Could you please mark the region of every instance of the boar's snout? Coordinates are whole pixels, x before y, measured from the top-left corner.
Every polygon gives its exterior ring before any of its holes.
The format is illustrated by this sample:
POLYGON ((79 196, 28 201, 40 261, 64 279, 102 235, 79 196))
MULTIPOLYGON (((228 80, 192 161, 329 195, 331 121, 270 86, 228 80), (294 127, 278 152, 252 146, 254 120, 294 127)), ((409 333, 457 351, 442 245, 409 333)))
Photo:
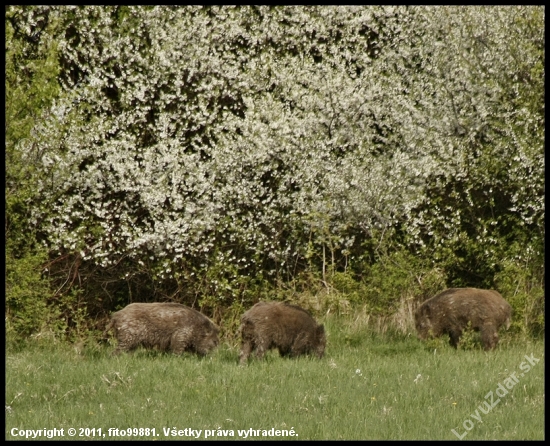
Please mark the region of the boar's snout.
POLYGON ((426 340, 429 336, 430 329, 432 328, 432 324, 431 324, 430 320, 425 317, 417 317, 415 321, 415 325, 417 332, 417 338, 421 340, 426 340))
POLYGON ((215 329, 217 330, 212 331, 207 338, 207 343, 211 349, 212 349, 216 348, 219 344, 219 330, 215 329))

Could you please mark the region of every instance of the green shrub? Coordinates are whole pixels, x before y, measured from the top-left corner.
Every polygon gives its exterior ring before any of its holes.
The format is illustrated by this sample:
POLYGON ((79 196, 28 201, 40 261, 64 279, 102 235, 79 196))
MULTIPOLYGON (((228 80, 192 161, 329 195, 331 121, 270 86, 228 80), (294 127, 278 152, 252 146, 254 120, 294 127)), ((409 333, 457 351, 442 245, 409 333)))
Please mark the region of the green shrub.
POLYGON ((51 293, 49 283, 41 274, 42 267, 46 258, 45 254, 41 252, 21 258, 17 258, 10 249, 6 249, 6 277, 6 337, 8 341, 16 343, 23 338, 37 333, 47 325, 51 316, 47 304, 47 300, 51 293))
MULTIPOLYGON (((544 313, 544 280, 543 276, 539 277, 534 273, 535 268, 528 262, 520 262, 517 260, 507 260, 503 262, 503 268, 501 272, 497 274, 495 279, 497 288, 513 308, 512 323, 510 329, 512 333, 521 334, 532 337, 540 337, 544 335, 544 326, 545 322, 544 313)), ((538 270, 543 271, 543 267, 538 270)))
POLYGON ((479 331, 474 331, 471 325, 471 322, 469 322, 464 330, 459 343, 459 348, 463 350, 478 350, 482 349, 481 338, 479 331))
POLYGON ((366 294, 363 300, 374 314, 391 315, 397 311, 401 299, 413 299, 419 302, 426 300, 445 288, 446 277, 443 271, 433 266, 430 262, 404 250, 399 250, 381 257, 375 264, 370 267, 365 283, 366 294))

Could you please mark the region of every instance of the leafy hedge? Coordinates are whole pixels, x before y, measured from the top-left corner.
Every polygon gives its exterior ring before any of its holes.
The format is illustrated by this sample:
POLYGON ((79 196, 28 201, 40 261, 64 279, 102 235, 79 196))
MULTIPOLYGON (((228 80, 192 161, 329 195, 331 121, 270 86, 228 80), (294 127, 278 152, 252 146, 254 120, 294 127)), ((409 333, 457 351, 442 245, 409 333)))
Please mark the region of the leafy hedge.
POLYGON ((284 298, 307 292, 321 299, 349 301, 385 316, 396 311, 401 298, 418 301, 445 286, 499 287, 518 310, 518 324, 532 333, 543 330, 539 300, 544 283, 544 8, 534 6, 497 7, 253 7, 9 6, 6 11, 6 243, 8 320, 17 334, 40 329, 36 318, 45 305, 66 322, 60 330, 68 336, 101 325, 106 313, 131 301, 174 300, 196 306, 221 321, 263 297, 284 298), (14 323, 16 308, 28 309, 26 328, 14 323), (26 298, 16 284, 28 283, 26 298), (48 288, 39 298, 30 290, 48 288))

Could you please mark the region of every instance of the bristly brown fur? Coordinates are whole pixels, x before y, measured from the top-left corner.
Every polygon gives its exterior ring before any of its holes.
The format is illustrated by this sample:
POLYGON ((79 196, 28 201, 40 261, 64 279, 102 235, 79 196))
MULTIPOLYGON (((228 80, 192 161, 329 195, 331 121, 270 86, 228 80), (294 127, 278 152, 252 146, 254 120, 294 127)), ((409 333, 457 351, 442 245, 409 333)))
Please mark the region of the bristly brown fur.
POLYGON ((503 325, 509 327, 511 320, 512 308, 497 291, 473 288, 451 288, 440 293, 424 302, 417 310, 415 314, 415 323, 419 338, 424 340, 431 336, 435 338, 447 333, 450 337, 450 344, 456 348, 464 330, 469 322, 475 331, 480 331, 483 348, 489 350, 494 349, 498 343, 498 329, 503 325))
POLYGON ((161 350, 169 350, 179 355, 184 351, 191 351, 203 356, 218 345, 219 328, 203 314, 187 306, 175 303, 133 303, 121 310, 112 314, 111 320, 104 331, 114 329, 115 335, 118 341, 118 346, 113 354, 118 354, 122 351, 130 351, 141 345, 147 348, 157 348, 161 350))
POLYGON ((326 344, 326 337, 323 325, 318 325, 307 311, 297 306, 278 302, 259 302, 242 315, 240 329, 242 344, 239 358, 241 364, 246 363, 251 352, 255 351, 257 357, 262 358, 268 349, 277 348, 281 356, 288 356, 293 357, 305 354, 312 353, 322 358, 326 344))

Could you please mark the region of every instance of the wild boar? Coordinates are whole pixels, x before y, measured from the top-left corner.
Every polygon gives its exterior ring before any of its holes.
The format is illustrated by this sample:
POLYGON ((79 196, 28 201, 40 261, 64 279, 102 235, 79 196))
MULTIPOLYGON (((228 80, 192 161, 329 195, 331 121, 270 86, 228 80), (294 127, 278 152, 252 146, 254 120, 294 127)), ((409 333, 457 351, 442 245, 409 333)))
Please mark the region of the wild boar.
POLYGON ((512 309, 510 305, 497 291, 473 288, 451 288, 440 293, 424 302, 415 313, 415 323, 419 338, 424 340, 430 337, 438 337, 448 333, 450 337, 450 343, 453 347, 457 347, 463 332, 469 322, 474 330, 480 332, 484 350, 490 350, 496 347, 498 340, 498 329, 503 325, 509 328, 511 320, 512 309))
POLYGON ((202 356, 206 354, 218 345, 219 328, 207 317, 194 309, 178 303, 132 303, 121 310, 112 314, 110 322, 106 328, 105 332, 113 328, 119 344, 113 354, 118 354, 122 351, 130 351, 141 345, 147 348, 157 348, 164 351, 171 351, 176 354, 180 354, 184 351, 190 351, 202 356))
POLYGON ((307 311, 297 306, 279 302, 259 302, 242 315, 240 330, 242 342, 239 358, 241 364, 245 364, 251 352, 255 350, 257 357, 262 359, 268 349, 276 348, 281 356, 295 357, 301 355, 311 353, 316 354, 319 358, 323 356, 326 344, 326 337, 323 325, 318 325, 307 311))

